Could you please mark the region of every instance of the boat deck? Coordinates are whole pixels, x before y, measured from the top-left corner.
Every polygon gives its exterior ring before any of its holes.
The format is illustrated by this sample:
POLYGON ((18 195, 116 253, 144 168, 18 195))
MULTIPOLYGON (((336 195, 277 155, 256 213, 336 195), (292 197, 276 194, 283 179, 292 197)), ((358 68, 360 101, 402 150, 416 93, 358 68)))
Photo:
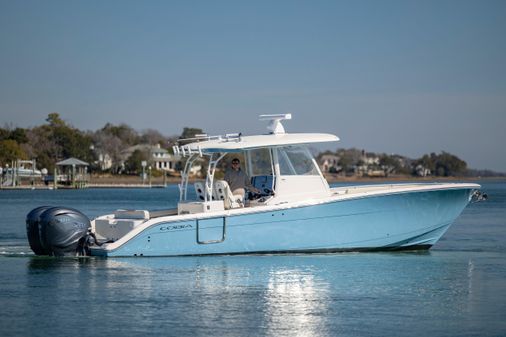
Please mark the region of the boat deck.
POLYGON ((335 187, 330 189, 332 197, 341 196, 346 199, 349 197, 353 198, 358 195, 374 195, 409 192, 424 191, 447 189, 457 189, 464 188, 479 189, 480 185, 472 183, 418 183, 396 184, 361 185, 355 186, 345 186, 335 187))

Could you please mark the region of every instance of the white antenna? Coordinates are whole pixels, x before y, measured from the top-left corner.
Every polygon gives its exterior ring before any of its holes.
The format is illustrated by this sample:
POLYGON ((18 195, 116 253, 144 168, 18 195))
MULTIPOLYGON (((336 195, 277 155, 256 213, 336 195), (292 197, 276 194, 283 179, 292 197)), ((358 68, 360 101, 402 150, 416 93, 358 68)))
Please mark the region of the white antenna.
POLYGON ((290 120, 292 117, 291 113, 287 113, 289 114, 275 114, 261 115, 259 116, 259 120, 263 121, 268 120, 266 121, 270 121, 267 127, 271 134, 284 134, 285 132, 283 125, 281 124, 281 120, 290 120))

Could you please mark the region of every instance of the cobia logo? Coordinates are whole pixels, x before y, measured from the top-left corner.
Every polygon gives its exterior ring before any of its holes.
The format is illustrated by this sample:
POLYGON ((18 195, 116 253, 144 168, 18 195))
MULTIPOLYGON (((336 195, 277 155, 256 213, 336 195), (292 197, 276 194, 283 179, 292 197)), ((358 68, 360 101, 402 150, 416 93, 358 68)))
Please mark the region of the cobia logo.
POLYGON ((168 231, 186 229, 192 228, 194 227, 190 224, 181 224, 179 225, 161 226, 160 229, 160 231, 168 231))

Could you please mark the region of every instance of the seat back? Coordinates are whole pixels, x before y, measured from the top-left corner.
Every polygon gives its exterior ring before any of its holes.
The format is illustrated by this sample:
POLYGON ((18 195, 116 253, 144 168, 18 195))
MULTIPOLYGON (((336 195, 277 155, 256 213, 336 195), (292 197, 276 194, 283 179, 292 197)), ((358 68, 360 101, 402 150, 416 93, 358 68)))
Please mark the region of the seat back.
POLYGON ((230 190, 229 186, 227 182, 223 180, 218 180, 214 182, 213 191, 213 199, 218 200, 223 200, 225 209, 235 208, 243 206, 242 196, 234 196, 230 190))
POLYGON ((204 201, 205 199, 205 190, 204 183, 202 182, 195 182, 194 185, 195 191, 197 198, 197 200, 201 200, 204 201))

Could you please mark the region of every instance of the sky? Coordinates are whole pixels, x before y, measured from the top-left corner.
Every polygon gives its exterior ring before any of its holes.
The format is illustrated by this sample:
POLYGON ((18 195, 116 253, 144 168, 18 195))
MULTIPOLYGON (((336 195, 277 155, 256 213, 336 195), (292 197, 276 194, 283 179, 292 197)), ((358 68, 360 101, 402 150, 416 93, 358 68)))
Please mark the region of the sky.
POLYGON ((31 127, 43 124, 49 112, 58 112, 65 121, 82 130, 96 130, 108 123, 125 123, 138 130, 155 129, 166 135, 180 134, 183 127, 199 127, 211 135, 238 132, 249 134, 265 133, 265 122, 257 121, 260 114, 292 113, 293 119, 284 123, 287 132, 323 132, 335 134, 341 138, 340 143, 329 144, 324 148, 353 147, 374 152, 394 153, 416 158, 426 153, 448 151, 466 161, 471 168, 506 171, 506 1, 425 0, 379 1, 212 1, 44 0, 0 0, 0 124, 18 127, 31 127))

